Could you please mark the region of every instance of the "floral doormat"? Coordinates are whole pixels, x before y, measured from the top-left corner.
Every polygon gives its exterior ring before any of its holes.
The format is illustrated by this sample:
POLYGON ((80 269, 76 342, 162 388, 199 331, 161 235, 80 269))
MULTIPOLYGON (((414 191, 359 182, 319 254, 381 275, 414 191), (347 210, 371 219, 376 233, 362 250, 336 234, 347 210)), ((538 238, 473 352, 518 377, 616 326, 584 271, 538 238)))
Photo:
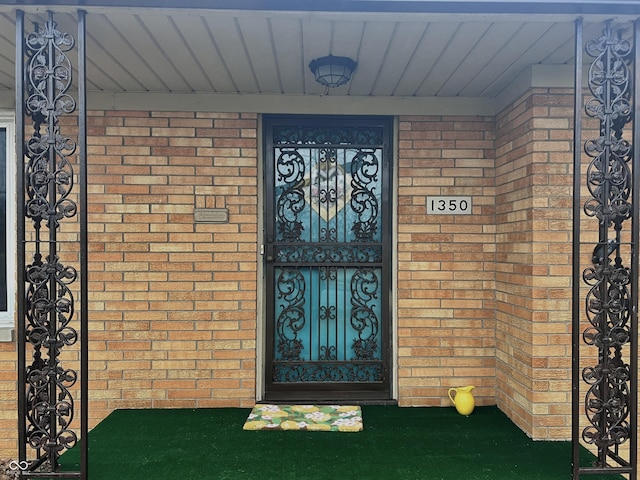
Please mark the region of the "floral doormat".
POLYGON ((243 430, 296 430, 319 431, 358 432, 363 430, 362 414, 360 406, 312 405, 281 405, 261 404, 254 407, 244 425, 243 430))

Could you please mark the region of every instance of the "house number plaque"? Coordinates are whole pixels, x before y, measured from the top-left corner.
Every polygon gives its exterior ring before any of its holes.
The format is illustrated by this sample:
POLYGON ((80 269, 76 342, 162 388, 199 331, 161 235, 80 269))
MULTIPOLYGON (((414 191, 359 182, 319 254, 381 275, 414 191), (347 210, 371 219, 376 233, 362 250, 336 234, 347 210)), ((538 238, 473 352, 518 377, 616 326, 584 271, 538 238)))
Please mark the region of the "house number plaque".
POLYGON ((472 214, 472 196, 427 196, 427 214, 472 214))

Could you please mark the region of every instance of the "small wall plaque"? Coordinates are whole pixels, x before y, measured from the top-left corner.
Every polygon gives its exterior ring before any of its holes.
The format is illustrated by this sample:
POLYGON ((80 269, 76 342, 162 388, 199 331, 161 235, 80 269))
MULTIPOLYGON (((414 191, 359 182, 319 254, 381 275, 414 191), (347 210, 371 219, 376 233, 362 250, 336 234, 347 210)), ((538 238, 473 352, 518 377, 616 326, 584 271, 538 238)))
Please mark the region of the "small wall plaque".
POLYGON ((223 208, 218 208, 216 209, 194 209, 194 219, 195 223, 228 223, 229 219, 229 214, 227 209, 223 208))
POLYGON ((427 214, 472 214, 472 196, 427 196, 427 214))

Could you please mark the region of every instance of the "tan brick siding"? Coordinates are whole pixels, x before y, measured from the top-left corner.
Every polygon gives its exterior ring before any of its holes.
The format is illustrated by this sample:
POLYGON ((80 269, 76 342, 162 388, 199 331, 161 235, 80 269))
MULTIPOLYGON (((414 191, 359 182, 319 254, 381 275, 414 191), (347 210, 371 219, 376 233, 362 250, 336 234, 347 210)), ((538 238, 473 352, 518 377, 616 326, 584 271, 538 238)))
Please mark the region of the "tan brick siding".
POLYGON ((497 116, 496 161, 496 322, 497 402, 521 428, 535 438, 567 438, 570 434, 571 303, 572 179, 572 129, 573 99, 571 91, 534 89, 497 116))
POLYGON ((252 405, 255 398, 255 362, 257 302, 257 115, 241 114, 109 112, 90 112, 89 125, 91 212, 89 217, 91 341, 91 417, 93 425, 115 408, 235 407, 252 405), (194 208, 227 208, 230 222, 223 224, 194 223, 194 208))
POLYGON ((494 119, 484 117, 421 117, 400 117, 398 145, 398 297, 397 301, 399 402, 401 406, 450 405, 447 392, 450 387, 474 385, 477 404, 493 404, 495 387, 494 320, 494 252, 495 238, 494 215, 494 119), (431 195, 472 195, 473 215, 427 215, 427 198, 431 195))
MULTIPOLYGON (((528 434, 538 438, 567 438, 569 421, 570 315, 571 114, 569 91, 532 90, 495 117, 403 116, 398 118, 397 159, 397 267, 395 337, 397 344, 397 380, 400 406, 448 406, 447 389, 455 386, 474 385, 478 405, 499 404, 528 434), (426 215, 426 198, 433 195, 471 195, 473 215, 426 215)), ((209 114, 188 112, 92 111, 89 117, 89 243, 91 427, 116 408, 249 407, 255 402, 257 325, 262 319, 257 297, 264 287, 257 277, 259 232, 258 119, 256 114, 209 114), (224 208, 229 210, 228 224, 194 223, 193 208, 224 208)), ((0 344, 0 457, 16 454, 16 349, 12 342, 0 344)))
POLYGON ((16 387, 17 381, 17 352, 15 343, 0 342, 0 458, 5 458, 9 456, 15 456, 17 453, 17 391, 16 387))

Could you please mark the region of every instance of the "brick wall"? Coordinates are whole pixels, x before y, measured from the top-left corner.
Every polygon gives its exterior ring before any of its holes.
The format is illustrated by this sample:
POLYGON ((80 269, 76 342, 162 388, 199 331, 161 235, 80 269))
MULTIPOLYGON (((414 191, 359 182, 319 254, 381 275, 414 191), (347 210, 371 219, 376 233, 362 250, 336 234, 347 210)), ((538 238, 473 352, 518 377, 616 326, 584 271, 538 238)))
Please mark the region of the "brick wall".
POLYGON ((571 91, 534 89, 497 116, 496 161, 496 319, 497 403, 520 427, 535 438, 567 438, 570 434, 571 317, 572 141, 573 100, 571 91))
POLYGON ((257 115, 253 115, 92 111, 89 120, 90 186, 90 273, 91 349, 90 362, 92 401, 90 415, 94 424, 115 408, 252 406, 255 396, 255 369, 257 270, 257 115), (194 224, 194 208, 226 208, 230 214, 228 224, 194 224))
POLYGON ((6 458, 7 456, 16 455, 17 449, 17 433, 16 429, 17 421, 17 391, 16 386, 17 376, 16 372, 17 368, 17 354, 16 343, 0 342, 0 458, 6 458))
POLYGON ((401 117, 399 121, 398 196, 398 298, 397 302, 399 386, 399 400, 401 406, 451 405, 446 393, 450 387, 474 385, 477 404, 495 404, 495 322, 494 273, 495 251, 494 166, 494 119, 489 117, 422 117, 401 117), (473 204, 473 215, 427 215, 426 197, 430 195, 471 195, 473 204))

